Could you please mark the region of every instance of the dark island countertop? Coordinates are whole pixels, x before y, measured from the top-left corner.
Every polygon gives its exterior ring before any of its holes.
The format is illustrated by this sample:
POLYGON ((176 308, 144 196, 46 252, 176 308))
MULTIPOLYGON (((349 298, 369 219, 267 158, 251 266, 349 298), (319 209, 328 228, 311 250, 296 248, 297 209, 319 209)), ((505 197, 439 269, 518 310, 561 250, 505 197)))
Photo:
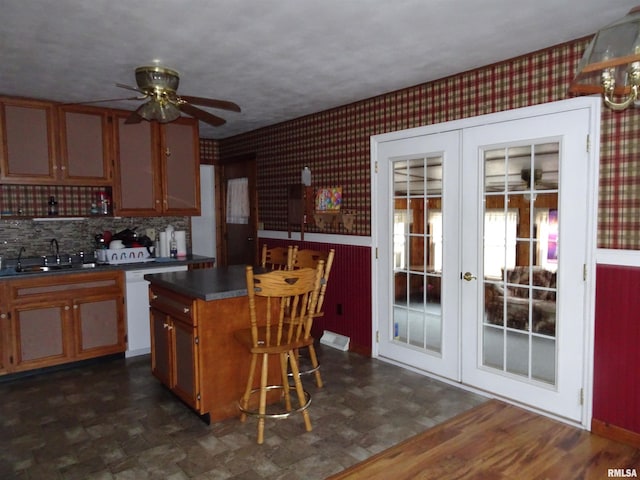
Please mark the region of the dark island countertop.
POLYGON ((153 274, 148 274, 143 277, 151 283, 190 297, 210 301, 243 296, 247 295, 245 265, 234 265, 234 266, 193 270, 188 271, 153 274))

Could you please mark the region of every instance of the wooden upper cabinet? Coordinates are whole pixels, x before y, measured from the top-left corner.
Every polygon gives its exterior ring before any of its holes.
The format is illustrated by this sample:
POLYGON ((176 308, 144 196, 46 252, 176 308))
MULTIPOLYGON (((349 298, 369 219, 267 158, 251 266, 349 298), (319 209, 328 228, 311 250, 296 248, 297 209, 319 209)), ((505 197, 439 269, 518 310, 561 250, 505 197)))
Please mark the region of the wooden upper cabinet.
POLYGON ((183 118, 167 124, 143 121, 136 124, 124 123, 130 112, 117 112, 116 117, 116 175, 114 184, 115 198, 114 210, 117 216, 137 216, 172 215, 181 216, 200 215, 199 149, 198 129, 196 120, 183 118))
POLYGON ((0 101, 0 179, 5 183, 23 184, 110 185, 112 177, 113 154, 109 110, 83 106, 57 106, 53 102, 8 98, 2 97, 0 101))
POLYGON ((56 125, 55 107, 53 103, 33 100, 28 100, 0 97, 0 180, 4 183, 15 183, 30 184, 55 183, 59 175, 57 158, 55 133, 56 125))
POLYGON ((162 125, 161 132, 161 157, 163 161, 163 210, 170 215, 200 215, 199 136, 197 122, 190 119, 182 118, 174 122, 162 125))
POLYGON ((125 124, 130 112, 117 112, 114 117, 116 148, 116 154, 114 190, 114 211, 116 215, 127 216, 153 216, 161 214, 162 210, 161 197, 159 150, 157 143, 158 124, 145 121, 135 124, 125 124))
POLYGON ((68 183, 87 185, 110 185, 112 178, 112 171, 113 159, 111 119, 109 110, 84 106, 65 106, 59 108, 58 113, 60 132, 60 168, 62 173, 61 177, 68 183))

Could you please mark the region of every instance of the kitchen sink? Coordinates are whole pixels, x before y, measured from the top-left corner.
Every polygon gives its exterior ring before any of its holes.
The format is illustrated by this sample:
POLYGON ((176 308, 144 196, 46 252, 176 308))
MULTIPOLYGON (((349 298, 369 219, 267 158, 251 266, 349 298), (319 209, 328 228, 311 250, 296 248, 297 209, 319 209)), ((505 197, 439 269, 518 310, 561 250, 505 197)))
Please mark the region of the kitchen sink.
MULTIPOLYGON (((61 264, 49 265, 45 266, 39 265, 23 266, 19 272, 15 271, 15 274, 19 275, 21 274, 65 271, 80 270, 96 268, 99 265, 96 263, 85 263, 81 264, 61 264)), ((9 275, 11 273, 6 273, 9 275)))

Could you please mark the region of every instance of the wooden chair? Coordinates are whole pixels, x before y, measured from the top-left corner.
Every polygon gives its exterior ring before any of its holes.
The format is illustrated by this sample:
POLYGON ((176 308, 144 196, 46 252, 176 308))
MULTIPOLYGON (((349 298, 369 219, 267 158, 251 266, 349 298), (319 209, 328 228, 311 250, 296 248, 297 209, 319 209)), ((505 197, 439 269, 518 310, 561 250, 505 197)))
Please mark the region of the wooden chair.
MULTIPOLYGON (((335 250, 331 249, 327 252, 323 252, 307 249, 299 250, 295 247, 294 252, 293 269, 306 268, 316 268, 320 262, 324 262, 324 269, 321 281, 321 287, 316 307, 312 312, 314 318, 316 318, 324 316, 323 305, 326 290, 335 254, 335 250)), ((319 370, 320 366, 313 342, 308 347, 311 364, 311 368, 307 370, 302 371, 301 375, 314 373, 317 387, 322 388, 323 384, 322 378, 319 370)))
POLYGON ((278 247, 268 248, 267 244, 263 244, 261 256, 261 268, 268 270, 291 270, 293 261, 294 250, 292 246, 284 247, 278 247))
POLYGON ((241 414, 241 421, 245 421, 247 415, 256 416, 258 420, 258 430, 257 443, 262 445, 264 438, 265 418, 285 418, 293 413, 300 412, 303 417, 306 431, 311 431, 312 427, 307 409, 311 399, 310 394, 304 390, 301 383, 297 358, 294 351, 313 342, 309 334, 319 294, 324 262, 319 262, 316 269, 306 268, 293 271, 273 271, 262 274, 254 274, 252 267, 246 266, 246 277, 249 302, 250 328, 235 332, 235 337, 251 353, 251 364, 245 392, 239 403, 241 414), (278 355, 280 366, 280 385, 268 385, 269 377, 269 356, 278 355), (273 390, 282 390, 283 407, 274 412, 271 403, 267 413, 267 393, 273 390), (259 359, 261 359, 259 388, 254 389, 254 378, 259 359), (298 405, 294 410, 291 400, 290 390, 295 390, 298 405), (250 402, 253 394, 259 394, 259 403, 257 409, 250 402), (284 323, 285 313, 289 314, 294 311, 291 323, 284 323), (289 367, 293 375, 294 386, 289 385, 289 367), (263 297, 267 300, 258 302, 258 297, 263 297))

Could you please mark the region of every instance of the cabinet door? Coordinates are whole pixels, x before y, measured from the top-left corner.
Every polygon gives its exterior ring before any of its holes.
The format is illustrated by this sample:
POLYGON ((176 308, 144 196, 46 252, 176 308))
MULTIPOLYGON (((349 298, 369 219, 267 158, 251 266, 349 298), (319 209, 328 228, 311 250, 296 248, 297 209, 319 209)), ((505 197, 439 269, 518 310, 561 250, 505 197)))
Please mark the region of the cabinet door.
POLYGON ((116 150, 116 176, 114 184, 115 196, 114 210, 116 215, 127 216, 156 216, 162 212, 160 172, 160 164, 158 160, 157 123, 144 121, 136 124, 126 124, 125 122, 130 112, 117 112, 115 116, 116 150))
POLYGON ((111 180, 112 148, 112 132, 108 110, 88 107, 69 106, 60 108, 58 117, 60 126, 61 158, 61 169, 68 183, 98 185, 109 184, 111 180))
POLYGON ((172 391, 186 403, 196 410, 198 410, 200 397, 199 386, 197 379, 198 366, 197 355, 196 330, 190 325, 179 321, 173 320, 172 324, 173 326, 172 332, 174 353, 173 378, 172 391))
POLYGON ((55 120, 55 111, 52 103, 4 98, 0 98, 0 179, 5 183, 30 183, 34 184, 55 182, 59 175, 56 159, 56 148, 54 136, 55 120))
POLYGON ((182 118, 176 121, 162 126, 162 147, 161 158, 164 163, 163 174, 163 209, 166 214, 192 216, 200 214, 199 144, 197 122, 190 119, 182 118))
POLYGON ((3 309, 0 312, 0 374, 6 373, 8 369, 10 353, 12 351, 11 346, 8 342, 10 329, 8 314, 3 309))
POLYGON ((151 351, 152 373, 166 386, 171 387, 171 368, 172 356, 170 344, 170 323, 168 315, 154 308, 150 308, 151 334, 151 351))
POLYGON ((62 363, 67 359, 69 348, 66 334, 67 312, 70 308, 66 301, 50 302, 46 304, 17 307, 13 310, 12 318, 15 335, 15 370, 23 370, 62 363))
POLYGON ((103 295, 101 296, 86 297, 74 300, 73 306, 76 337, 76 353, 79 358, 123 352, 126 348, 124 336, 123 307, 123 296, 103 295))

